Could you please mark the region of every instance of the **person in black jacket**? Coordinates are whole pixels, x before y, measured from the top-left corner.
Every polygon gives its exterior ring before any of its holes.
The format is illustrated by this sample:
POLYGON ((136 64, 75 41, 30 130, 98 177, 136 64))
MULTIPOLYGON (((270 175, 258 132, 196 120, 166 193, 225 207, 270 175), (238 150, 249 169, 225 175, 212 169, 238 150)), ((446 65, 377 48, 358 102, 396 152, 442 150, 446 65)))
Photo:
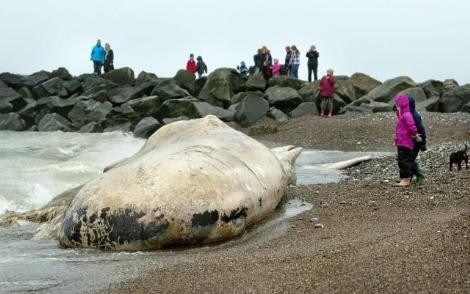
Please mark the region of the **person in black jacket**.
POLYGON ((308 81, 311 82, 312 80, 312 70, 314 75, 314 80, 317 81, 318 79, 317 73, 318 71, 318 62, 319 54, 317 50, 316 52, 316 48, 315 46, 311 46, 310 50, 307 52, 306 56, 308 59, 308 81))
POLYGON ((286 46, 285 51, 286 49, 286 55, 285 59, 284 70, 286 75, 290 76, 290 72, 291 64, 290 66, 291 52, 291 48, 290 46, 286 46))
POLYGON ((207 66, 203 60, 201 56, 198 56, 196 60, 197 60, 196 69, 196 70, 198 74, 198 78, 201 78, 204 73, 207 73, 207 66))
POLYGON ((104 72, 106 73, 114 69, 113 60, 114 62, 114 55, 113 51, 110 46, 109 43, 106 43, 105 46, 105 51, 106 53, 104 65, 104 72))
POLYGON ((262 68, 263 62, 263 54, 262 49, 258 49, 257 54, 254 55, 254 62, 255 70, 255 74, 260 73, 262 68))

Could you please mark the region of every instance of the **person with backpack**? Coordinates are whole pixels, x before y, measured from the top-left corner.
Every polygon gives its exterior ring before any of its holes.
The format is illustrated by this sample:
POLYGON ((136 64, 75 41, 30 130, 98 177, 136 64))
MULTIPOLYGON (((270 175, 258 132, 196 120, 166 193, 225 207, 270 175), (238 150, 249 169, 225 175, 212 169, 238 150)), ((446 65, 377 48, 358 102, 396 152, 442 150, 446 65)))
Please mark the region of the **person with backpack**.
POLYGON ((190 59, 188 61, 186 66, 186 70, 191 73, 194 74, 196 73, 196 62, 194 60, 194 54, 190 54, 190 59))
POLYGON ((309 51, 307 52, 306 56, 308 59, 308 81, 311 82, 312 80, 312 71, 314 75, 314 80, 317 81, 318 79, 317 74, 318 68, 318 64, 319 52, 317 51, 315 46, 311 46, 309 51))
POLYGON ((198 56, 197 59, 196 70, 198 74, 198 78, 201 78, 204 73, 207 73, 207 67, 201 56, 198 56))
POLYGON ((101 75, 101 69, 105 61, 105 56, 106 54, 104 49, 101 45, 101 41, 102 40, 98 39, 96 44, 92 49, 90 60, 93 62, 94 68, 94 74, 97 75, 101 75))

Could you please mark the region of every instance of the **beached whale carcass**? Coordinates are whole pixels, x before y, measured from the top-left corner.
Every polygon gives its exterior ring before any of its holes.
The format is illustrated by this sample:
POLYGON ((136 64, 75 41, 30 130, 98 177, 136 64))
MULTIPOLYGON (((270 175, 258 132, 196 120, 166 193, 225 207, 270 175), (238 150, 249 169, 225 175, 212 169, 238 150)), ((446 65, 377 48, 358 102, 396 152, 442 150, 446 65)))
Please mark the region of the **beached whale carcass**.
POLYGON ((67 211, 58 235, 60 244, 67 247, 87 247, 111 250, 139 250, 154 249, 169 245, 220 241, 241 234, 246 227, 271 214, 285 193, 287 186, 295 180, 294 162, 302 149, 291 146, 270 149, 253 139, 231 128, 214 116, 207 116, 201 119, 175 122, 162 128, 152 135, 137 154, 107 168, 101 176, 85 185, 76 196, 67 211))

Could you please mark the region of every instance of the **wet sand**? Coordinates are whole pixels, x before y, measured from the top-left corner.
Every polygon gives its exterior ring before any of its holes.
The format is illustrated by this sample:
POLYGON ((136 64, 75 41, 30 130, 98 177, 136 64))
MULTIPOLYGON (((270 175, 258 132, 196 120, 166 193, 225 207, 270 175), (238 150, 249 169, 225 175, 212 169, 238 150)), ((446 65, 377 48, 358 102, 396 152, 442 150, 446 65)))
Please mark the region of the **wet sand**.
MULTIPOLYGON (((439 161, 437 169, 427 170, 427 178, 424 184, 400 189, 390 186, 395 174, 388 175, 385 181, 377 174, 394 164, 392 159, 379 159, 352 168, 354 176, 341 183, 291 187, 285 199, 298 198, 314 204, 315 208, 287 221, 288 229, 281 235, 252 242, 240 242, 233 246, 216 248, 197 255, 192 255, 179 263, 141 273, 139 278, 123 282, 109 291, 145 293, 281 293, 369 293, 414 292, 437 293, 470 293, 470 170, 447 172, 445 162, 447 149, 440 148, 444 143, 458 151, 465 141, 470 142, 470 115, 425 113, 423 118, 428 130, 429 161, 439 161)), ((317 117, 301 118, 281 126, 267 119, 245 131, 257 139, 318 149, 352 151, 393 151, 394 116, 389 113, 357 117, 335 117, 327 119, 317 117)))

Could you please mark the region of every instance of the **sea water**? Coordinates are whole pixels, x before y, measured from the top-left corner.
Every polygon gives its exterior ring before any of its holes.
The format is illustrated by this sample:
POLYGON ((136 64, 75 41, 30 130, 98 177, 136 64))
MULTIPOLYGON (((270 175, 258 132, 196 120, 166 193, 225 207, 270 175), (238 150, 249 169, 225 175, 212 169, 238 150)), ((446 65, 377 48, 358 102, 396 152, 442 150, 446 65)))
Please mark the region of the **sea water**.
MULTIPOLYGON (((134 154, 142 147, 145 141, 122 133, 87 134, 55 132, 44 133, 36 132, 10 132, 0 131, 0 215, 6 211, 26 211, 43 206, 59 193, 85 183, 100 174, 105 166, 134 154)), ((122 252, 112 253, 86 249, 61 249, 54 240, 31 240, 39 225, 32 224, 14 228, 0 227, 0 292, 43 291, 61 293, 73 293, 95 291, 108 288, 123 280, 133 278, 150 267, 161 266, 169 266, 183 261, 188 254, 199 254, 205 250, 214 250, 213 246, 183 251, 145 252, 126 253, 122 252)), ((325 169, 322 164, 345 160, 364 154, 327 151, 303 150, 296 163, 298 184, 303 185, 341 181, 344 176, 339 171, 325 169)), ((285 204, 273 217, 250 231, 240 238, 218 246, 219 250, 223 250, 224 246, 236 246, 237 242, 262 242, 283 233, 287 226, 278 226, 282 221, 312 208, 312 205, 296 198, 285 204)))

